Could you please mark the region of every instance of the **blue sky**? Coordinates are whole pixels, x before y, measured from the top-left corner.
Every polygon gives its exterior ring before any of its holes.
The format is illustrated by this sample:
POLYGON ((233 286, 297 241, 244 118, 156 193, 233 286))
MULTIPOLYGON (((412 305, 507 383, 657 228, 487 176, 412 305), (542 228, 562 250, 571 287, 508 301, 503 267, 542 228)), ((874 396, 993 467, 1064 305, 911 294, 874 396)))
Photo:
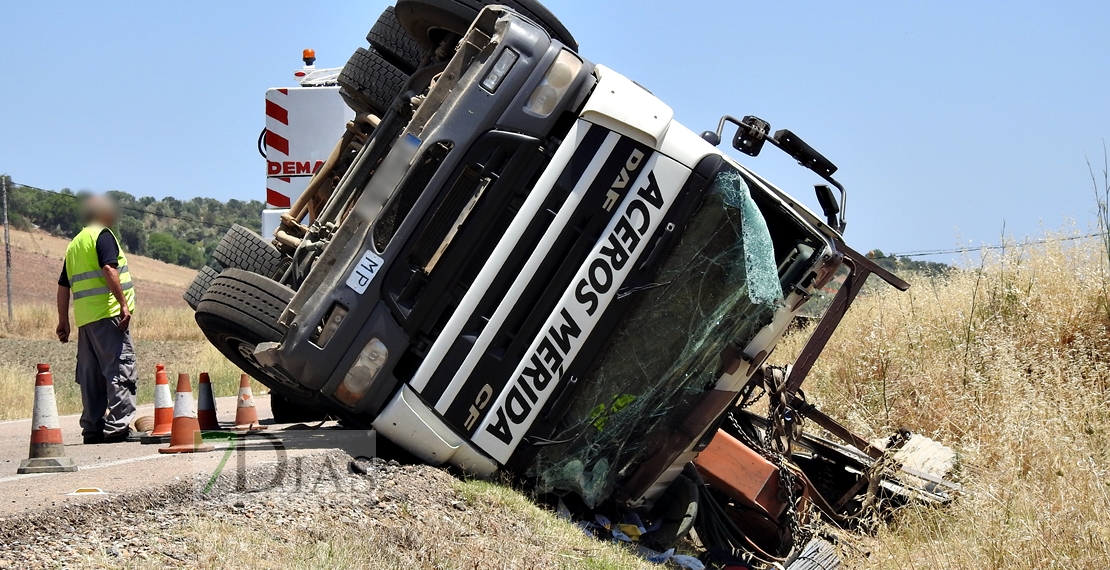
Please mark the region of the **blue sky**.
MULTIPOLYGON (((1101 164, 1103 140, 1110 135, 1110 45, 1105 38, 1110 2, 779 2, 621 0, 617 1, 546 0, 577 38, 585 58, 607 65, 641 83, 674 108, 677 119, 697 132, 715 126, 719 116, 753 114, 797 133, 840 167, 837 178, 850 189, 848 241, 857 248, 899 252, 997 242, 1003 227, 1017 238, 1038 236, 1073 220, 1085 231, 1094 218, 1094 201, 1084 155, 1101 164)), ((387 1, 267 2, 5 2, 0 8, 0 48, 7 58, 0 96, 0 169, 18 182, 54 189, 123 190, 137 195, 263 199, 265 166, 254 146, 264 122, 263 95, 268 87, 290 86, 303 47, 315 47, 321 66, 341 66, 363 38, 387 1)), ((760 157, 743 162, 811 205, 814 177, 768 146, 760 157)))

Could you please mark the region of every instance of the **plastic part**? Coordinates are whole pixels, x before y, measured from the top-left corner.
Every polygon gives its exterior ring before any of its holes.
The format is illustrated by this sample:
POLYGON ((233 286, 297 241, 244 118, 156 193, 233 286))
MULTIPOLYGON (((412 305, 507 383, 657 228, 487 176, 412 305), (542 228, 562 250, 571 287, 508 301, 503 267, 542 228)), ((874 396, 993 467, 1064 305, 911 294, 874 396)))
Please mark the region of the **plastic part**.
POLYGON ((658 148, 671 125, 673 117, 673 110, 642 87, 616 72, 601 65, 596 65, 595 72, 600 78, 582 113, 583 119, 624 134, 652 148, 658 148))
POLYGON ((408 386, 404 386, 373 422, 373 427, 382 435, 401 446, 426 463, 437 465, 449 462, 475 475, 488 476, 497 470, 496 464, 469 446, 442 421, 408 386))

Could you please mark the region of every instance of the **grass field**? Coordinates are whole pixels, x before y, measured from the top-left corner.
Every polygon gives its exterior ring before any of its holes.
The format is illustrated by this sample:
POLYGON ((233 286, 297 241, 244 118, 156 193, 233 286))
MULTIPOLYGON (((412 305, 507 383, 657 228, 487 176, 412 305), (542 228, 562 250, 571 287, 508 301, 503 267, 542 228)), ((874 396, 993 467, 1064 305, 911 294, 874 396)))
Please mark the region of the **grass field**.
MULTIPOLYGON (((952 507, 942 509, 908 508, 872 539, 861 539, 850 568, 1105 568, 1110 557, 1110 499, 1107 488, 1110 465, 1110 294, 1106 251, 1095 239, 1008 247, 942 279, 915 279, 909 292, 886 290, 859 299, 807 380, 807 396, 827 412, 872 438, 884 437, 903 424, 958 449, 960 461, 958 477, 967 491, 952 507)), ((798 334, 780 347, 780 353, 796 352, 803 339, 798 334)))

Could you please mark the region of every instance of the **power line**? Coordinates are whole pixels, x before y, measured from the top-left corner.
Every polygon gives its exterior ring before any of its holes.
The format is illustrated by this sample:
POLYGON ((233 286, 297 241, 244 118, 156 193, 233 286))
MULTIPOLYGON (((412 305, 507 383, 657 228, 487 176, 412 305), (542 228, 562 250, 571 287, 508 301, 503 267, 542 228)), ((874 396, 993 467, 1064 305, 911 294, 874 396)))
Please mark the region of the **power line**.
MULTIPOLYGON (((189 222, 228 230, 231 226, 215 223, 210 223, 200 219, 183 217, 166 214, 150 211, 140 208, 131 207, 120 205, 119 207, 124 210, 166 218, 189 222)), ((15 182, 13 180, 12 184, 21 187, 44 193, 47 193, 79 200, 79 196, 75 194, 68 194, 56 191, 44 189, 33 186, 15 182)))
MULTIPOLYGON (((1008 244, 989 244, 976 247, 966 247, 942 249, 919 250, 900 253, 893 253, 872 259, 889 259, 923 257, 964 253, 975 251, 982 251, 999 250, 1012 246, 1008 244)), ((201 224, 222 229, 230 229, 227 225, 206 222, 200 219, 183 217, 149 211, 139 208, 130 207, 121 205, 121 209, 154 216, 201 224)), ((1071 241, 1105 236, 1107 232, 1095 232, 1089 234, 1059 238, 1048 238, 1024 242, 1018 245, 1037 245, 1049 243, 1071 241)), ((41 192, 78 199, 79 196, 41 188, 14 182, 11 184, 41 192)))
MULTIPOLYGON (((990 244, 977 247, 967 247, 947 249, 920 250, 901 253, 894 253, 873 259, 891 259, 905 257, 920 257, 971 252, 972 251, 998 250, 1016 246, 1013 244, 990 244)), ((1038 245, 1050 243, 1079 240, 1105 236, 1107 232, 1097 232, 1089 234, 1056 238, 1046 238, 1038 240, 1028 241, 1017 244, 1017 246, 1038 245)))

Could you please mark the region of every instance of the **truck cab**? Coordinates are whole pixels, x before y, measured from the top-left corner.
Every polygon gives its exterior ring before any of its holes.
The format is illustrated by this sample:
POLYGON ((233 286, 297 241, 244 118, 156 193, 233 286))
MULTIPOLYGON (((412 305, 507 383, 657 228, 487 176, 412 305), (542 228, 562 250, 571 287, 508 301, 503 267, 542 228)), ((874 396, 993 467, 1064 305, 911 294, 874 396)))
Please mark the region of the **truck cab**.
POLYGON ((226 356, 281 396, 368 427, 430 464, 449 464, 481 476, 504 470, 528 478, 542 491, 577 493, 589 506, 613 499, 628 508, 650 508, 715 435, 723 419, 764 371, 765 360, 809 299, 849 268, 870 265, 843 244, 843 201, 825 186, 820 216, 717 148, 725 122, 737 123, 734 147, 755 154, 765 141, 784 149, 829 182, 835 167, 787 130, 770 136, 767 124, 752 117, 722 120, 721 127, 700 136, 674 120, 672 109, 648 91, 610 68, 590 62, 545 10, 483 6, 465 28, 442 23, 452 21, 450 3, 402 1, 382 16, 410 34, 408 66, 395 66, 405 78, 388 102, 374 94, 396 77, 381 75, 371 84, 357 82, 376 68, 365 64, 366 53, 338 79, 354 116, 271 236, 236 236, 223 270, 209 279, 196 307, 197 324, 226 356))

